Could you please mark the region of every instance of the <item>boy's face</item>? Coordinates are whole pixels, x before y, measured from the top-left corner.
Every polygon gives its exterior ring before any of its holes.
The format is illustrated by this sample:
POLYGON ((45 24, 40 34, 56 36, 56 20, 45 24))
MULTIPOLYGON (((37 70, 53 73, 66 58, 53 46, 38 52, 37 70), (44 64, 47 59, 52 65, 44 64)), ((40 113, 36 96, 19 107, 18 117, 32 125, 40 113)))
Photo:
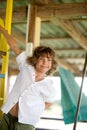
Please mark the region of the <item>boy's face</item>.
POLYGON ((37 61, 37 63, 35 69, 36 67, 36 71, 40 72, 38 73, 43 73, 44 74, 50 70, 52 66, 52 60, 51 56, 47 55, 49 56, 45 55, 43 55, 39 57, 37 61))

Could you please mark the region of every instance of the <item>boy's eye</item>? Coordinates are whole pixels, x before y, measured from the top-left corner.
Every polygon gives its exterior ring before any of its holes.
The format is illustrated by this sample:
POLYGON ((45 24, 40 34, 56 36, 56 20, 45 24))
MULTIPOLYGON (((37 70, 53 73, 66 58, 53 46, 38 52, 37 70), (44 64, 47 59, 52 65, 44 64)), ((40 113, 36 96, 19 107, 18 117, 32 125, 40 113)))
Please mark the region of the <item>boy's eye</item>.
POLYGON ((39 59, 41 60, 45 58, 41 57, 39 59))
POLYGON ((40 57, 39 60, 43 60, 47 59, 48 61, 52 61, 52 58, 42 57, 40 57))

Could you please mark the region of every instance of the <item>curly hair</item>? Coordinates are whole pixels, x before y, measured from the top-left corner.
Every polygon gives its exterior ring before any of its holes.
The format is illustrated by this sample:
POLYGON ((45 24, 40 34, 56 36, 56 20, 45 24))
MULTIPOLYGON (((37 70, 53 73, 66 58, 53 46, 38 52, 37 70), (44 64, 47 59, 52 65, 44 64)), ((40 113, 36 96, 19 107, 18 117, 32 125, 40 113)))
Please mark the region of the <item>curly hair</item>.
POLYGON ((32 57, 28 57, 27 59, 27 63, 35 67, 37 63, 38 58, 42 56, 51 57, 52 59, 52 68, 45 74, 50 75, 55 69, 56 71, 57 65, 55 52, 49 47, 43 46, 39 46, 35 48, 33 52, 32 57))

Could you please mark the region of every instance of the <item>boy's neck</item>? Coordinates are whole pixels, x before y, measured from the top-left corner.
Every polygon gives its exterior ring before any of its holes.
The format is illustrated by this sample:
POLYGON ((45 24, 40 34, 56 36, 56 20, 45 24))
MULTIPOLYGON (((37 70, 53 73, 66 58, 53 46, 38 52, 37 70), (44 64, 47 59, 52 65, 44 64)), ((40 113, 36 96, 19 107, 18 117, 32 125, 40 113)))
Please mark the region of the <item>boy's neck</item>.
POLYGON ((45 75, 44 73, 40 73, 36 72, 35 77, 35 81, 39 81, 44 79, 45 75))

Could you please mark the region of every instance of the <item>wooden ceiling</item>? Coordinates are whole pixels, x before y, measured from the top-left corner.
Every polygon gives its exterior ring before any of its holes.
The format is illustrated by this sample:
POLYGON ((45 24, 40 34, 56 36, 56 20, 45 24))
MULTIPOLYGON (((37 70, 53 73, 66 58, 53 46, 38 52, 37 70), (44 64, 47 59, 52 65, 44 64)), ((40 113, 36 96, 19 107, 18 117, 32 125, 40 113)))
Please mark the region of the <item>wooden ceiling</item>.
MULTIPOLYGON (((27 23, 28 15, 29 5, 35 9, 36 11, 36 16, 40 18, 41 19, 40 36, 40 40, 39 45, 44 45, 52 47, 55 51, 57 56, 58 65, 70 70, 74 75, 78 76, 82 76, 83 69, 84 67, 85 57, 87 49, 87 4, 86 0, 38 0, 14 0, 13 5, 12 25, 12 36, 14 37, 18 44, 21 49, 25 50, 26 43, 27 27, 27 23)), ((18 72, 18 66, 15 60, 15 54, 10 49, 9 69, 9 74, 17 74, 18 72)), ((6 10, 6 0, 0 0, 0 19, 1 17, 4 21, 5 20, 6 10)), ((54 75, 58 75, 58 70, 52 74, 54 75)), ((31 32, 33 31, 31 28, 31 32)))

